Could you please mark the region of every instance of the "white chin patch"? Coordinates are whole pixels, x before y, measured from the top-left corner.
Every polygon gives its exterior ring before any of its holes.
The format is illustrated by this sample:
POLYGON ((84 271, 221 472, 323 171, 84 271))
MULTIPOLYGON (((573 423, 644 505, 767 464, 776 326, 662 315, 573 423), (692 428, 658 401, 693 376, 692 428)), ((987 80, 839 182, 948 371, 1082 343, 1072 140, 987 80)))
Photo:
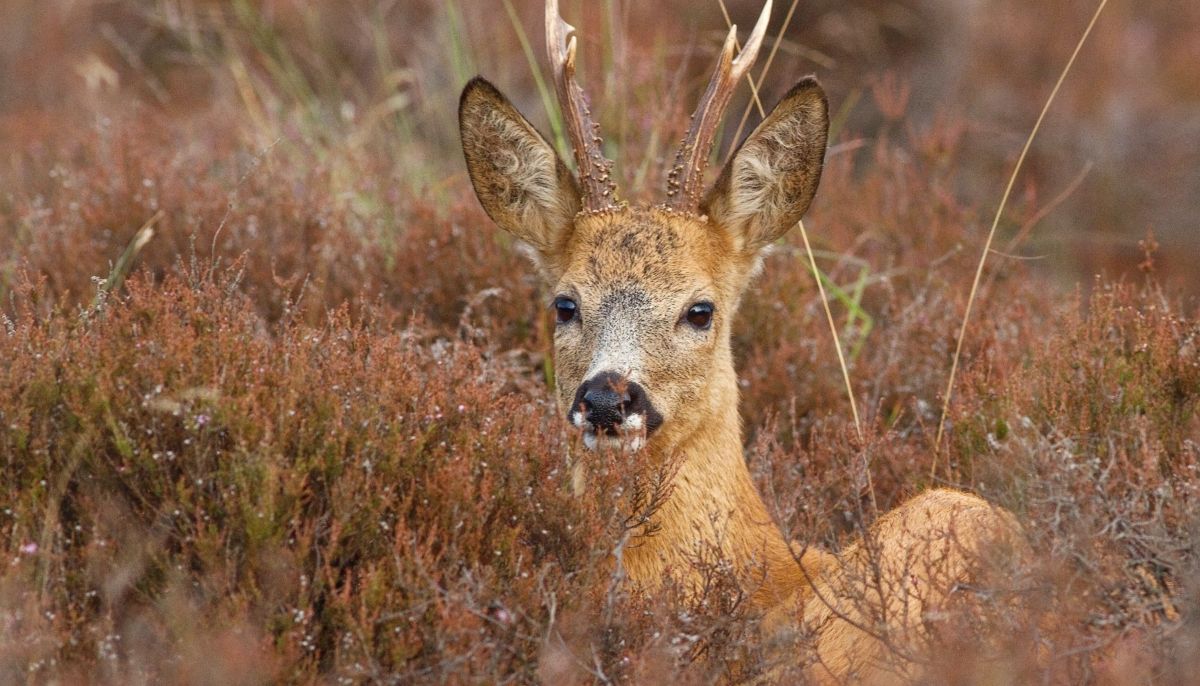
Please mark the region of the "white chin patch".
POLYGON ((645 446, 646 439, 643 429, 645 421, 642 414, 627 415, 618 427, 616 435, 598 435, 590 424, 584 421, 579 411, 570 414, 571 423, 577 427, 584 429, 583 440, 585 448, 593 451, 606 450, 620 450, 626 453, 635 453, 645 446))
POLYGON ((642 435, 626 436, 613 436, 609 435, 597 436, 593 431, 586 431, 584 435, 584 444, 587 449, 594 451, 620 450, 626 453, 634 453, 640 450, 645 444, 645 439, 642 435))

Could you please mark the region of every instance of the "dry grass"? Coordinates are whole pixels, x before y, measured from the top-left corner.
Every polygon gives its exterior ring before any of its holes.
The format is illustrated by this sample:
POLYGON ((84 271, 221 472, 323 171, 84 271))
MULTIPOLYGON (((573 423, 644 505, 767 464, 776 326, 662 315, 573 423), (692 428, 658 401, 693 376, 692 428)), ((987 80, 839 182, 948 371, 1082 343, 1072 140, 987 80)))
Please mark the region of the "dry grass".
MULTIPOLYGON (((572 495, 571 443, 548 391, 550 337, 545 303, 525 262, 479 210, 462 172, 452 118, 458 89, 478 68, 503 85, 537 121, 548 122, 511 19, 489 3, 286 2, 15 2, 0 10, 0 625, 0 680, 69 683, 393 682, 397 683, 705 682, 784 671, 807 654, 803 635, 781 653, 759 640, 758 623, 719 561, 701 559, 712 583, 703 598, 639 597, 613 582, 610 554, 656 492, 654 472, 589 462, 585 495, 572 495)), ((1074 258, 1000 262, 975 303, 938 473, 1014 511, 1030 533, 1039 564, 1021 571, 1020 597, 1039 609, 1030 618, 954 616, 932 634, 932 680, 1187 683, 1198 653, 1200 578, 1194 532, 1200 516, 1200 321, 1184 216, 1196 206, 1161 203, 1139 214, 1138 189, 1174 169, 1181 189, 1193 182, 1186 150, 1146 160, 1171 120, 1185 130, 1195 111, 1193 10, 1158 1, 1107 15, 1075 89, 1068 88, 1000 227, 1004 240, 1033 225, 1031 248, 1074 258), (1094 225, 1140 239, 1151 224, 1165 248, 1140 250, 1120 265, 1110 243, 1072 244, 1094 225), (1043 211, 1084 164, 1074 129, 1112 145, 1072 197, 1043 211), (1010 640, 977 652, 958 643, 960 621, 1009 627, 1010 640), (1141 127, 1127 125, 1118 106, 1164 114, 1141 127), (1154 74, 1136 72, 1128 46, 1149 50, 1154 74), (1114 83, 1115 63, 1144 78, 1114 83), (1123 202, 1092 203, 1109 189, 1123 202), (1074 278, 1109 265, 1110 276, 1074 278)), ((857 437, 816 288, 797 235, 780 244, 743 308, 735 335, 750 467, 789 537, 838 550, 903 497, 928 485, 945 375, 1000 176, 1076 36, 1056 40, 1051 8, 1011 8, 996 0, 934 37, 899 6, 936 20, 929 8, 863 2, 802 6, 760 93, 768 104, 798 74, 819 70, 842 112, 817 205, 806 220, 847 354, 863 426, 857 437), (987 54, 966 51, 961 75, 928 71, 954 35, 980 36, 985 15, 987 54), (931 82, 962 82, 962 112, 929 107, 931 82)), ((626 187, 653 196, 723 25, 716 3, 692 30, 630 3, 599 3, 576 15, 587 36, 581 61, 626 187)), ((512 6, 538 53, 538 8, 512 6)), ((754 3, 728 3, 741 24, 754 3)))

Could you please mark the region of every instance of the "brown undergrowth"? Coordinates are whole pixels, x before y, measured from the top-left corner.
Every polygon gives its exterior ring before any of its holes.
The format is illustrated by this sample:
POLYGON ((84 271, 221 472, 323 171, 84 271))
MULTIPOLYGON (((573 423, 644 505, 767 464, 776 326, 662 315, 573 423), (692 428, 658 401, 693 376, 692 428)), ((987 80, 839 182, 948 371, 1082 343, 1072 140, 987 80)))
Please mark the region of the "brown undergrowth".
MULTIPOLYGON (((539 102, 515 34, 472 43, 458 3, 350 3, 335 23, 327 11, 295 3, 61 3, 42 13, 12 2, 0 57, 0 326, 0 681, 51 683, 705 683, 792 676, 812 655, 804 632, 772 644, 722 561, 696 551, 709 583, 698 597, 633 595, 614 574, 612 554, 658 498, 669 466, 580 454, 546 388, 553 374, 547 304, 521 254, 487 220, 468 189, 452 127, 455 92, 480 63, 524 86, 523 108, 539 102), (406 26, 431 32, 404 59, 379 46, 410 45, 406 26)), ((1155 265, 1180 259, 1146 245, 1145 275, 1089 280, 1076 292, 1024 261, 994 257, 971 323, 948 429, 949 484, 978 492, 1015 513, 1036 553, 1028 566, 995 568, 1010 592, 930 618, 925 656, 932 682, 1187 683, 1200 654, 1196 539, 1200 452, 1200 311, 1159 282, 1155 265), (968 641, 983 628, 997 638, 985 645, 968 641)), ((928 122, 906 122, 901 84, 885 80, 840 123, 814 209, 806 219, 844 343, 866 433, 856 437, 817 294, 795 236, 780 242, 741 309, 734 333, 750 466, 779 523, 796 542, 837 551, 928 481, 942 389, 997 178, 980 181, 978 151, 992 145, 990 129, 945 111, 928 122)), ((687 107, 663 107, 661 93, 696 94, 687 77, 713 43, 700 36, 690 63, 631 29, 641 43, 611 113, 625 185, 651 194, 687 107)), ((1035 225, 1053 205, 1030 184, 1008 209, 1007 228, 1035 225)), ((613 57, 587 45, 588 65, 613 57)), ((771 79, 765 99, 791 85, 771 79)), ((793 54, 793 72, 815 69, 793 54)))

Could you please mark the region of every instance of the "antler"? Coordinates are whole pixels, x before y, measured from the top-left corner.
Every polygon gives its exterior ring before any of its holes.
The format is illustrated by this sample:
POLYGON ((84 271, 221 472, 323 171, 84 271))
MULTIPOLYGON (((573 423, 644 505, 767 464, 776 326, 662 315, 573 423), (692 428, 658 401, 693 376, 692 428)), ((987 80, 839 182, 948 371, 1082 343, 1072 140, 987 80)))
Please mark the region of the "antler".
POLYGON ((689 212, 695 212, 700 205, 704 172, 717 127, 737 83, 753 64, 764 38, 772 7, 772 0, 767 0, 753 31, 737 58, 733 59, 736 42, 737 25, 731 26, 723 47, 717 67, 691 120, 691 126, 678 151, 675 163, 668 175, 668 207, 689 212))
POLYGON ((584 94, 575 79, 575 64, 576 44, 575 29, 560 17, 557 0, 547 0, 545 17, 547 46, 558 97, 579 171, 584 211, 598 211, 617 206, 616 188, 612 178, 612 162, 606 159, 601 151, 601 142, 598 125, 593 121, 584 94))

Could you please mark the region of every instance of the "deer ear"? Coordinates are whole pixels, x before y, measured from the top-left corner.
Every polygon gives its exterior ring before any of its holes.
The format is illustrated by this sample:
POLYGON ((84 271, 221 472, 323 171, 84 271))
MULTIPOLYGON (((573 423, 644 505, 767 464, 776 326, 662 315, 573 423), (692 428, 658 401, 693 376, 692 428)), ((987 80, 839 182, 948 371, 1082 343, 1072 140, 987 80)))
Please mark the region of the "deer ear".
POLYGON ((800 220, 811 204, 820 180, 828 133, 828 104, 823 90, 814 77, 808 77, 796 84, 743 143, 724 169, 702 204, 702 210, 718 226, 732 233, 744 251, 754 254, 783 235, 800 220))
POLYGON ((499 227, 511 233, 534 248, 537 261, 543 266, 559 252, 581 206, 578 186, 571 172, 559 158, 552 147, 492 84, 477 76, 467 84, 460 99, 459 114, 460 133, 469 176, 477 196, 486 212, 499 227))

